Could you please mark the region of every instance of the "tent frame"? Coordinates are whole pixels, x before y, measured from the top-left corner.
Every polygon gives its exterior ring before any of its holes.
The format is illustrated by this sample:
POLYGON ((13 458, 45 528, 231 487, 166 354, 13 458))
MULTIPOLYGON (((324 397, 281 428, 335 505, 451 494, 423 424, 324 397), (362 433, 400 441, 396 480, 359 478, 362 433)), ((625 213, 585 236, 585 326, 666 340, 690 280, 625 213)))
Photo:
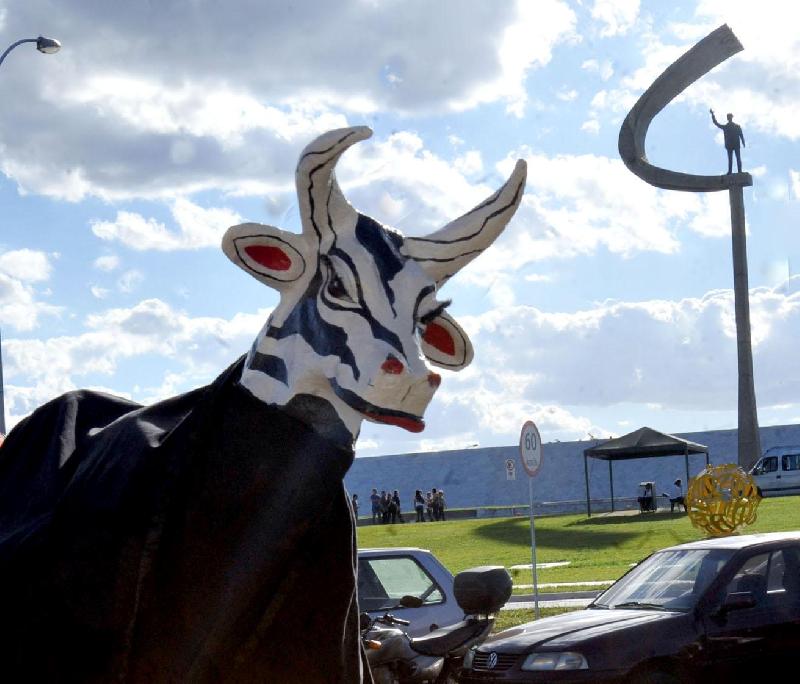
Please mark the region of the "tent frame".
POLYGON ((708 447, 645 427, 618 438, 612 439, 584 450, 584 465, 587 512, 587 517, 591 517, 591 505, 588 466, 588 457, 598 458, 609 461, 609 483, 611 502, 611 512, 615 511, 613 480, 613 461, 679 455, 684 455, 687 487, 689 480, 689 454, 705 454, 706 467, 709 465, 709 452, 708 447))

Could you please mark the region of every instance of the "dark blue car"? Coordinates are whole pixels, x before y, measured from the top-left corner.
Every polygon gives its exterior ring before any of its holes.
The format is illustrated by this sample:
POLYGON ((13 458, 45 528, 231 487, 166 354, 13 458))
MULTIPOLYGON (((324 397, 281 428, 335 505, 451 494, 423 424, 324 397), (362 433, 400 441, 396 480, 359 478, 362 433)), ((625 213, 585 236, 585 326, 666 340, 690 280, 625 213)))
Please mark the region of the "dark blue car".
POLYGON ((766 674, 787 673, 780 681, 796 681, 797 654, 800 647, 800 532, 735 536, 694 542, 660 550, 639 563, 584 610, 546 618, 502 632, 467 654, 459 681, 466 684, 549 682, 652 682, 656 683, 697 682, 712 684, 727 682, 762 682, 766 674))

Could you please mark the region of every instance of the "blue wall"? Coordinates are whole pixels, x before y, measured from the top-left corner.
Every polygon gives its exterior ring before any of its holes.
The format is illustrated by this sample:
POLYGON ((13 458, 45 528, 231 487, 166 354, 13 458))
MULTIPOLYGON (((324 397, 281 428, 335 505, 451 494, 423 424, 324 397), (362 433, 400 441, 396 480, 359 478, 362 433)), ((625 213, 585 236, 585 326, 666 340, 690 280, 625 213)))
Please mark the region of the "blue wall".
MULTIPOLYGON (((518 445, 511 446, 357 458, 344 480, 349 492, 358 494, 362 516, 369 513, 369 497, 372 488, 400 491, 403 511, 409 512, 415 489, 427 492, 433 487, 444 490, 448 508, 528 504, 528 478, 520 464, 518 445), (516 461, 516 480, 507 480, 505 463, 510 457, 516 461)), ((543 464, 534 482, 534 499, 537 503, 546 502, 585 500, 584 450, 601 442, 580 441, 550 443, 543 445, 543 464)), ((640 480, 655 480, 658 494, 667 490, 667 486, 677 478, 686 479, 683 455, 620 461, 613 463, 614 497, 634 497, 640 480)), ((737 462, 737 430, 723 430, 680 434, 675 435, 708 447, 712 465, 737 462)), ((779 445, 800 444, 800 425, 768 426, 760 429, 762 450, 779 445)), ((609 497, 609 471, 607 462, 588 458, 592 499, 609 497)), ((689 456, 690 476, 696 475, 705 465, 705 455, 689 456)))

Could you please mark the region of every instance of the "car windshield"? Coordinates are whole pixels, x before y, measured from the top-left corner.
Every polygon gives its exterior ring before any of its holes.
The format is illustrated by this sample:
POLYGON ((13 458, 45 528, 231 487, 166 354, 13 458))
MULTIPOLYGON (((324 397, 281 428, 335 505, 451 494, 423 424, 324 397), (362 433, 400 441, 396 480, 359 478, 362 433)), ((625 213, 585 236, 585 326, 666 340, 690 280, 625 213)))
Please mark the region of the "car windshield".
POLYGON ((441 589, 417 561, 409 556, 399 556, 395 557, 383 557, 359 558, 358 567, 358 599, 361 610, 372 611, 396 608, 403 596, 412 596, 421 599, 424 605, 441 603, 444 599, 441 589))
POLYGON ((653 609, 685 612, 692 609, 702 594, 733 554, 734 550, 722 549, 709 550, 705 549, 659 551, 646 559, 603 593, 591 604, 589 608, 653 609))

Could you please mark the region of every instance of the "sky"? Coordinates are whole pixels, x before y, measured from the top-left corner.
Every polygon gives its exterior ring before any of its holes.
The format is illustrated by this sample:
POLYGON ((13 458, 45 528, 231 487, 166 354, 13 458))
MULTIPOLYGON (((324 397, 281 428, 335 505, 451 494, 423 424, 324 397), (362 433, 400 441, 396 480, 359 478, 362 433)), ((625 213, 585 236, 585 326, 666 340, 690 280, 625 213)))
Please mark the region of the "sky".
POLYGON ((249 220, 300 232, 293 174, 299 151, 319 133, 344 126, 370 125, 375 135, 347 152, 336 169, 340 184, 353 206, 408 235, 425 235, 470 209, 500 186, 518 158, 528 161, 528 182, 519 211, 494 245, 444 286, 441 295, 474 344, 476 360, 460 373, 445 372, 419 435, 365 422, 357 444, 357 456, 516 444, 524 421, 535 420, 544 442, 605 438, 648 426, 670 433, 737 427, 737 372, 728 194, 655 190, 626 170, 616 151, 620 124, 638 97, 671 62, 719 25, 727 22, 746 48, 690 87, 654 120, 647 138, 647 157, 658 166, 691 173, 722 173, 727 169, 721 134, 707 112, 732 113, 745 133, 744 164, 755 180, 745 193, 755 385, 760 425, 800 423, 800 154, 800 5, 787 1, 505 0, 226 0, 0 0, 0 50, 20 39, 45 35, 62 41, 62 51, 48 56, 23 43, 0 65, 0 307, 6 420, 9 427, 61 392, 87 387, 150 403, 208 383, 247 350, 277 301, 277 294, 230 264, 218 246, 226 227, 249 220))

